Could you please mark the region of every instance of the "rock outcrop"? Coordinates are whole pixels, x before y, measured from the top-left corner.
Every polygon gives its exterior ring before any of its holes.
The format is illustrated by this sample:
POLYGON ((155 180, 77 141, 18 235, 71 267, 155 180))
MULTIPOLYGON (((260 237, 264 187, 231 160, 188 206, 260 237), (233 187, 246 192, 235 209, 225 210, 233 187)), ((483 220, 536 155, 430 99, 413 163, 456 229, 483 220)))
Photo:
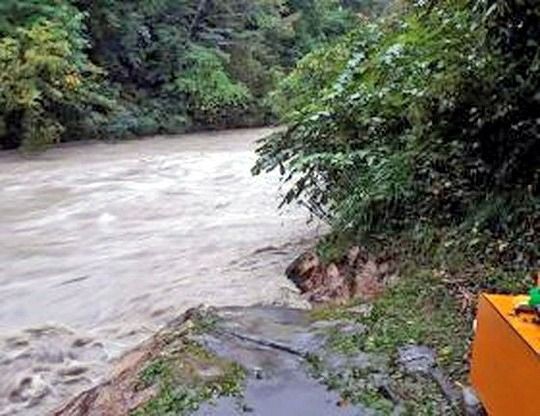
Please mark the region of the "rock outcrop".
POLYGON ((390 258, 373 256, 365 249, 355 246, 350 249, 338 262, 324 263, 314 251, 308 251, 295 260, 286 270, 287 277, 298 287, 306 299, 313 303, 340 303, 355 299, 368 301, 373 299, 383 292, 384 288, 396 278, 396 270, 390 258))
MULTIPOLYGON (((293 416, 306 413, 312 416, 360 416, 370 414, 363 406, 343 405, 338 392, 330 392, 323 383, 309 374, 309 361, 312 356, 324 356, 326 338, 330 327, 341 323, 328 321, 326 325, 313 321, 307 311, 273 307, 212 309, 199 309, 191 311, 150 340, 126 356, 117 364, 113 373, 107 381, 79 395, 57 411, 54 416, 94 416, 151 415, 166 411, 170 414, 193 414, 197 416, 228 416, 244 414, 293 416), (235 372, 236 381, 229 373, 231 368, 242 369, 242 376, 235 372), (236 383, 242 387, 242 392, 236 390, 236 383)), ((370 361, 370 354, 358 361, 365 365, 370 361)), ((345 361, 350 368, 351 361, 345 361)))

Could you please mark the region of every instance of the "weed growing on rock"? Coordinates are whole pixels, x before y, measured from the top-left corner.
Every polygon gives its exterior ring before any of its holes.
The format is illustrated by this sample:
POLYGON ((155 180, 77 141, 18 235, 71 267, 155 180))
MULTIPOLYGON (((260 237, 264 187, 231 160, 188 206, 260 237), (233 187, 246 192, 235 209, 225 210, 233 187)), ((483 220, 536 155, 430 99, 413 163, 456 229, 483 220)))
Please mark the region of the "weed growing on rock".
POLYGON ((230 362, 213 355, 197 343, 185 338, 181 338, 167 345, 159 357, 149 363, 139 374, 140 389, 155 389, 155 395, 140 408, 133 412, 133 416, 160 416, 168 414, 181 415, 186 415, 198 409, 201 404, 224 396, 237 397, 242 396, 245 373, 244 369, 236 363, 230 362))

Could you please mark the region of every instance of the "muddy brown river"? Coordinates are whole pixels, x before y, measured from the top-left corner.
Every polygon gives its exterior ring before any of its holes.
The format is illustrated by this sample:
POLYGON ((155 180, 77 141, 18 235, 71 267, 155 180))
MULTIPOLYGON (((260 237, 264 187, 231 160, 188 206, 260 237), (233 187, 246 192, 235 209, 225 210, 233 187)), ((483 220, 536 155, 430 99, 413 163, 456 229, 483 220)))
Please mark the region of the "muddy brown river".
POLYGON ((280 194, 278 177, 271 175, 252 177, 255 141, 271 130, 257 129, 163 137, 113 144, 97 143, 60 147, 28 160, 10 151, 0 155, 0 415, 45 415, 72 395, 96 383, 105 373, 115 358, 151 334, 164 323, 191 307, 203 304, 220 306, 266 304, 299 304, 300 299, 282 272, 287 264, 321 232, 319 226, 308 222, 307 213, 298 208, 277 210, 280 194))

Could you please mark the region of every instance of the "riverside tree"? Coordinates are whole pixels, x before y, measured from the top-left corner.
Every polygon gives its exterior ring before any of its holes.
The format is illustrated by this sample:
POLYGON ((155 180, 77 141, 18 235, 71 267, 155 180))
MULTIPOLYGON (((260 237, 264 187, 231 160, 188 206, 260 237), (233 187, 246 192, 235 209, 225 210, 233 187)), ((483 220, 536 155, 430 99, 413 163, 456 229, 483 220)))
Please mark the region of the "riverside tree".
POLYGON ((359 2, 341 2, 337 0, 180 0, 138 0, 129 2, 117 0, 4 0, 0 6, 0 145, 10 148, 22 145, 32 147, 61 141, 94 138, 117 138, 156 133, 173 133, 191 129, 245 126, 268 123, 274 117, 265 98, 281 77, 306 53, 351 29, 357 22, 355 13, 359 2))

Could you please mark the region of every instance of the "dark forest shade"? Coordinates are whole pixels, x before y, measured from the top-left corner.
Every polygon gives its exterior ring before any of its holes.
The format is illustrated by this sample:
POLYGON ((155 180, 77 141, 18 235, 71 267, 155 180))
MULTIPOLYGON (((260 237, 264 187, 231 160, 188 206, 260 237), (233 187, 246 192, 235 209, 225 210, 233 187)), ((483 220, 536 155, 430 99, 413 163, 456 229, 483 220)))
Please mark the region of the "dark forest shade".
POLYGON ((2 147, 35 146, 61 141, 95 138, 118 138, 157 133, 174 133, 190 129, 215 128, 264 124, 272 120, 273 115, 265 98, 275 84, 304 54, 346 32, 357 24, 356 11, 362 9, 364 2, 341 2, 337 0, 219 0, 138 0, 129 2, 118 0, 26 0, 3 0, 0 5, 0 143, 2 147))

